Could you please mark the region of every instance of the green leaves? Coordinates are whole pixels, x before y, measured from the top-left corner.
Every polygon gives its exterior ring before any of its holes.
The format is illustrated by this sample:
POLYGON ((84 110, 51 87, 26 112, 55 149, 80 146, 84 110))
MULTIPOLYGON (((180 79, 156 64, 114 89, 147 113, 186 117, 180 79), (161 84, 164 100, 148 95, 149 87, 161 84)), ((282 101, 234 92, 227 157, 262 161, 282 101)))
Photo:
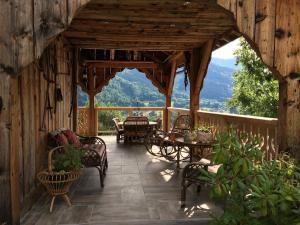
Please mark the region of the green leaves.
POLYGON ((263 154, 259 147, 261 140, 258 138, 249 138, 237 133, 231 127, 228 132, 222 133, 217 136, 214 151, 213 160, 214 164, 222 164, 217 173, 214 177, 204 172, 201 174, 207 178, 204 179, 213 185, 209 196, 215 199, 226 199, 226 205, 223 215, 214 219, 212 224, 239 224, 248 225, 259 224, 263 225, 272 224, 276 225, 295 224, 300 223, 300 178, 299 169, 292 158, 286 155, 280 156, 278 160, 268 161, 262 160, 263 154))
POLYGON ((66 145, 65 148, 64 152, 59 153, 54 156, 53 164, 54 166, 55 171, 68 171, 81 169, 83 166, 81 162, 81 160, 84 154, 83 150, 77 148, 71 145, 66 145))
POLYGON ((237 57, 237 63, 241 65, 242 69, 234 73, 234 83, 233 94, 232 98, 228 101, 228 105, 232 107, 237 108, 240 114, 245 114, 258 116, 273 117, 277 117, 278 106, 279 96, 279 85, 277 80, 273 76, 272 72, 265 66, 261 60, 252 49, 249 45, 245 39, 241 39, 241 48, 236 51, 235 54, 237 57))

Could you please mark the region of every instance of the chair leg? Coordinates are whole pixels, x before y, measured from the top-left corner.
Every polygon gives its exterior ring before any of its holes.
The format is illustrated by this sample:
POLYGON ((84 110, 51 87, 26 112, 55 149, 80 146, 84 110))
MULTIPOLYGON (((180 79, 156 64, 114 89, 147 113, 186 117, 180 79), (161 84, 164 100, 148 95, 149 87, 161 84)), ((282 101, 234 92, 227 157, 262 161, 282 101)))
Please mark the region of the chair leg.
POLYGON ((70 199, 67 194, 62 195, 63 198, 70 208, 72 205, 70 199))
POLYGON ((50 208, 50 213, 52 213, 54 204, 56 197, 57 196, 53 196, 51 201, 50 208))
POLYGON ((104 186, 104 181, 103 172, 101 167, 96 167, 98 170, 99 171, 100 185, 103 189, 104 186))
POLYGON ((184 181, 183 181, 182 185, 181 196, 181 208, 184 208, 185 207, 186 195, 186 188, 187 188, 184 181))

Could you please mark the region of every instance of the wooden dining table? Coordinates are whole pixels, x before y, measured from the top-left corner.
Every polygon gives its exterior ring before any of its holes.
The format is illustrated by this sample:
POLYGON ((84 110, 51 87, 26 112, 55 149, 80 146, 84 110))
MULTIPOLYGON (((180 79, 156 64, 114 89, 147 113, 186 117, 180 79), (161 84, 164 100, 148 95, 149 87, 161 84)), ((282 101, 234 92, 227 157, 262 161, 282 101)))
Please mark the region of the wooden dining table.
MULTIPOLYGON (((149 125, 152 129, 153 128, 157 127, 158 123, 156 122, 149 121, 149 125)), ((118 125, 121 127, 123 127, 124 123, 123 121, 119 122, 118 121, 118 125)))

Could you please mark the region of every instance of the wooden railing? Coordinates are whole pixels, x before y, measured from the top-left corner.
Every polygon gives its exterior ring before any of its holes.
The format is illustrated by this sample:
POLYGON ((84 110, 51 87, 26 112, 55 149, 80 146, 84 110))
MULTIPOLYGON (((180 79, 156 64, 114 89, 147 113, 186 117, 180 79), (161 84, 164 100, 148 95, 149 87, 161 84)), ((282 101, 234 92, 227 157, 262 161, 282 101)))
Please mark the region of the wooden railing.
MULTIPOLYGON (((199 110, 196 115, 195 122, 196 120, 196 126, 206 125, 204 126, 213 126, 217 132, 223 131, 231 126, 238 131, 249 135, 250 136, 260 136, 263 140, 263 144, 262 148, 266 153, 266 159, 272 159, 276 158, 278 152, 277 141, 277 137, 278 129, 277 131, 278 120, 273 118, 246 116, 223 113, 209 112, 199 110)), ((177 116, 183 114, 188 114, 190 113, 189 109, 168 107, 167 110, 163 107, 95 107, 95 113, 97 124, 101 124, 101 114, 98 118, 98 112, 105 111, 125 111, 128 116, 132 115, 136 112, 157 111, 162 111, 161 118, 164 118, 164 113, 168 113, 168 117, 169 121, 163 121, 163 126, 172 124, 177 116)), ((77 131, 81 134, 89 134, 89 108, 78 108, 78 118, 77 131)), ((96 132, 105 133, 101 126, 97 126, 96 132)))
MULTIPOLYGON (((101 127, 102 121, 103 123, 100 112, 107 111, 123 111, 126 116, 131 116, 137 114, 145 114, 150 111, 150 112, 157 111, 161 112, 161 116, 159 117, 163 118, 163 116, 166 110, 164 107, 95 107, 95 115, 96 119, 93 121, 97 121, 96 131, 98 134, 101 133, 110 133, 114 132, 114 129, 112 121, 105 121, 107 122, 111 122, 111 129, 103 129, 103 127, 101 127)), ((84 107, 78 109, 78 115, 77 132, 81 134, 88 134, 89 132, 89 108, 84 108, 84 107)), ((165 124, 162 125, 165 126, 165 124)))
MULTIPOLYGON (((278 120, 274 118, 257 117, 251 116, 246 116, 223 113, 209 112, 199 110, 195 119, 197 126, 202 126, 200 125, 209 126, 213 126, 217 132, 225 131, 224 130, 231 126, 239 132, 242 132, 249 135, 250 137, 257 136, 261 137, 263 140, 263 144, 262 148, 265 152, 266 158, 269 159, 273 159, 277 157, 278 151, 277 135, 278 131, 278 120)), ((167 111, 171 114, 169 118, 173 118, 181 114, 189 114, 189 109, 174 108, 170 107, 167 111)))

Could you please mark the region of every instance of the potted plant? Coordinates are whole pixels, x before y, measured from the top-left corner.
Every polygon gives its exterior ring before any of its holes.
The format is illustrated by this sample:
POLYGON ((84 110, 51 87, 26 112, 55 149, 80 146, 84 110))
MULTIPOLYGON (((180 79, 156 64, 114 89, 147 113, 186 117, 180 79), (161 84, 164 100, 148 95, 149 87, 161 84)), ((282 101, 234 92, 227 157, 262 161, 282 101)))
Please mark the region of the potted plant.
POLYGON ((195 131, 196 135, 196 141, 202 142, 204 143, 208 143, 213 141, 214 139, 214 131, 213 133, 214 129, 213 126, 209 126, 201 125, 203 126, 199 126, 195 131))
POLYGON ((73 182, 79 178, 81 174, 81 170, 80 169, 84 166, 81 162, 81 158, 82 158, 84 154, 82 150, 72 145, 67 145, 65 146, 60 146, 53 149, 49 151, 48 156, 48 169, 39 173, 38 173, 37 177, 40 182, 44 185, 47 191, 52 197, 50 208, 50 212, 52 212, 55 199, 58 196, 62 196, 69 206, 71 206, 70 200, 67 194, 73 182))
POLYGON ((256 225, 272 224, 276 225, 291 224, 300 224, 300 176, 299 169, 292 158, 286 155, 282 155, 276 160, 268 161, 264 160, 262 150, 260 149, 261 141, 259 138, 244 138, 231 129, 229 132, 221 133, 217 137, 213 155, 212 163, 221 165, 216 174, 212 174, 204 170, 200 178, 207 181, 212 184, 210 195, 213 199, 225 201, 223 214, 219 217, 215 217, 211 224, 234 225, 242 224, 245 225, 256 225))

